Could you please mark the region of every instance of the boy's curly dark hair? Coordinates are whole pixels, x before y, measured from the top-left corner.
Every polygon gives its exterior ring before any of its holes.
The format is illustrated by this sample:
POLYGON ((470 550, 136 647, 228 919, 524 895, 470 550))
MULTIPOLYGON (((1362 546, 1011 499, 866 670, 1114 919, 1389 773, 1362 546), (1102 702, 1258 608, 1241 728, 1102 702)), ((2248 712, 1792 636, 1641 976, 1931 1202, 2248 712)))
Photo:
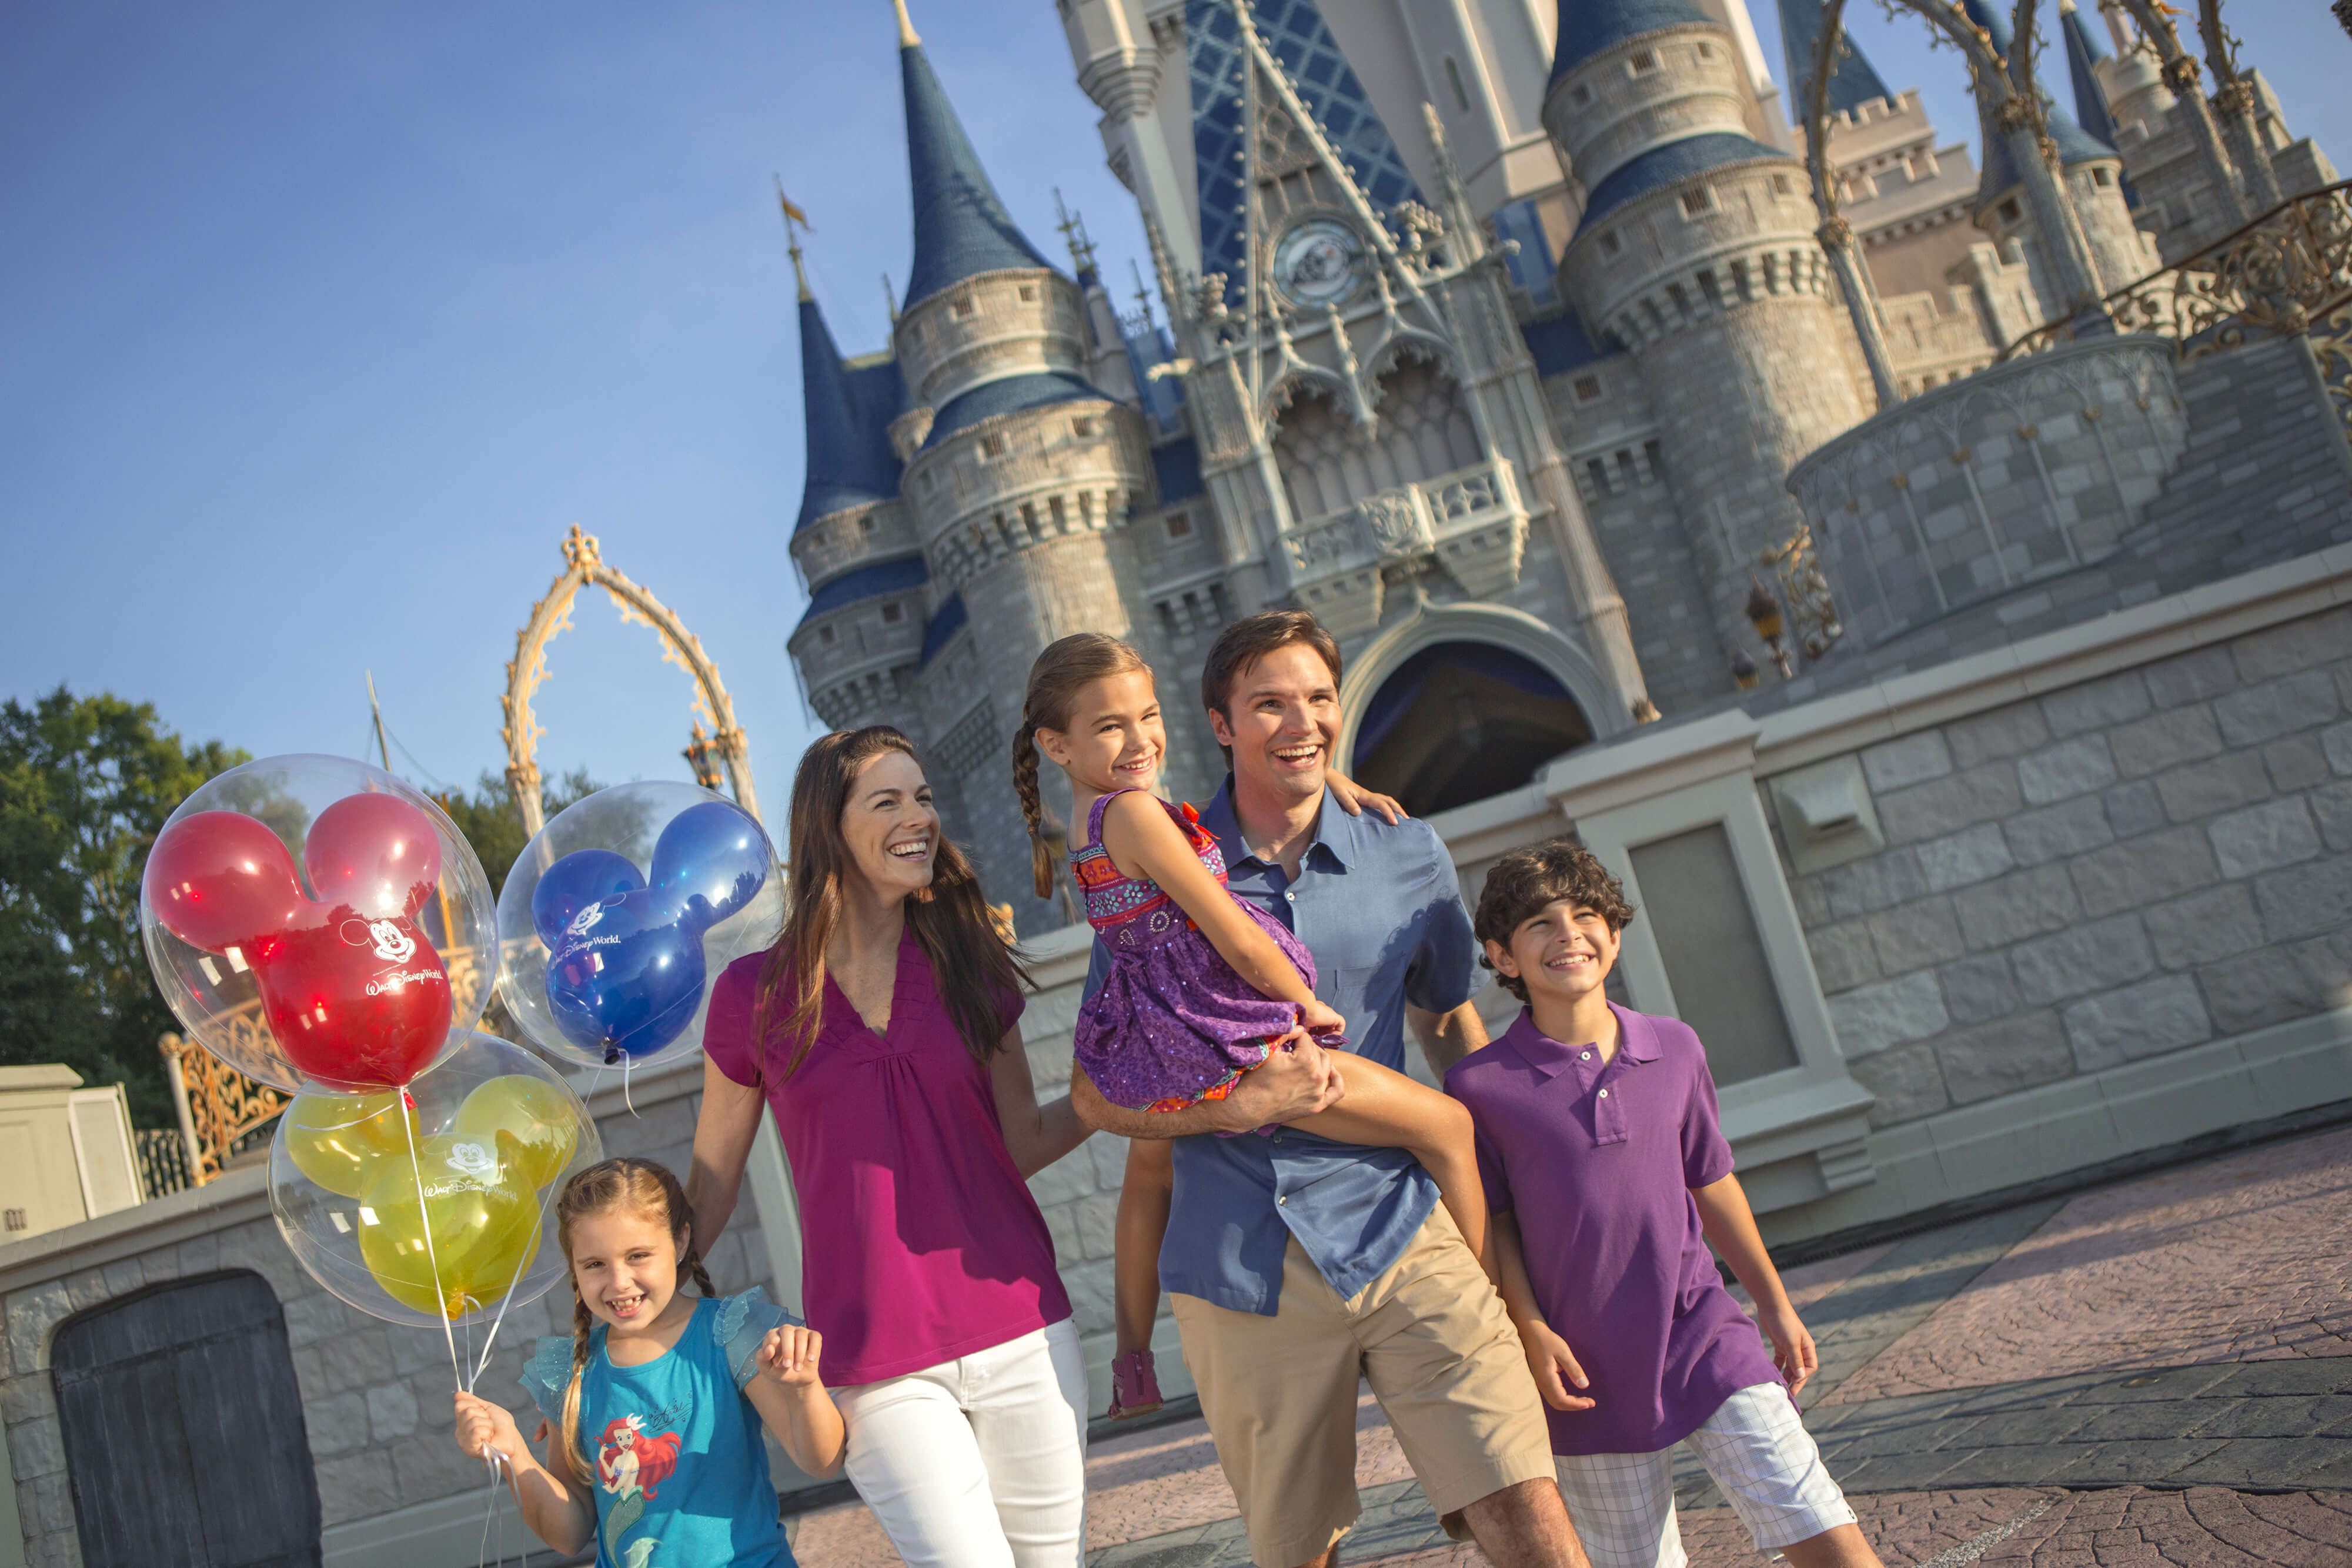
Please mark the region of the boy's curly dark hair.
MULTIPOLYGON (((1482 948, 1490 940, 1508 948, 1516 928, 1551 903, 1567 899, 1600 914, 1613 931, 1621 931, 1637 912, 1626 900, 1620 882, 1571 834, 1507 852, 1488 872, 1474 917, 1474 930, 1482 946, 1480 965, 1493 972, 1496 967, 1482 948)), ((1498 982, 1519 1001, 1528 1000, 1524 980, 1496 971, 1498 982)))

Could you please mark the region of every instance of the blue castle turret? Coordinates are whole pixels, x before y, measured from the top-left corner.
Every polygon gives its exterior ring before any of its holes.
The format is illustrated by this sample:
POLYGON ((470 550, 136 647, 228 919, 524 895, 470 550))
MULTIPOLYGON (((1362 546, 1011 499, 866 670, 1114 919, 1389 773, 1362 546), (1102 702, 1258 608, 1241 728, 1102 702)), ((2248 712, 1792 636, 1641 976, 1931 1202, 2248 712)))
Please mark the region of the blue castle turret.
MULTIPOLYGON (((2116 126, 2105 92, 2094 68, 2108 56, 2084 22, 2078 8, 2069 0, 2062 0, 2060 10, 2076 120, 2098 142, 2112 148, 2119 147, 2116 126)), ((2126 205, 2137 209, 2139 201, 2128 179, 2119 177, 2126 205)))
MULTIPOLYGON (((1821 31, 1822 7, 1818 0, 1780 0, 1779 7, 1788 79, 1790 84, 1790 110, 1792 120, 1801 124, 1811 102, 1811 79, 1821 31)), ((1864 104, 1895 98, 1848 33, 1842 35, 1827 95, 1827 107, 1832 113, 1853 113, 1864 104)))
MULTIPOLYGON (((1814 230, 1820 221, 1801 162, 1750 134, 1751 88, 1736 35, 1687 0, 1559 0, 1557 49, 1542 117, 1587 193, 1580 220, 1564 252, 1559 275, 1586 329, 1632 351, 1658 433, 1656 461, 1685 518, 1705 519, 1686 538, 1721 657, 1744 636, 1749 570, 1758 551, 1791 536, 1799 513, 1781 483, 1791 464, 1862 417, 1861 357, 1814 230), (1803 384, 1803 398, 1725 399, 1724 387, 1803 384)), ((1854 60, 1847 90, 1885 96, 1865 64, 1854 60)))
MULTIPOLYGON (((2041 97, 2049 136, 2057 149, 2064 194, 2073 206, 2088 242, 2102 289, 2118 288, 2147 271, 2153 261, 2124 201, 2121 156, 2111 145, 2090 133, 2044 91, 2041 97)), ((2022 182, 2005 140, 1992 129, 1989 105, 1979 104, 1984 157, 1975 211, 1976 223, 2000 241, 2033 239, 2030 210, 2019 194, 2022 182)), ((1998 7, 1985 0, 1961 0, 1966 16, 1987 33, 1993 48, 2006 57, 2014 33, 1998 7)), ((2043 288, 2046 298, 2057 298, 2054 289, 2043 288)))

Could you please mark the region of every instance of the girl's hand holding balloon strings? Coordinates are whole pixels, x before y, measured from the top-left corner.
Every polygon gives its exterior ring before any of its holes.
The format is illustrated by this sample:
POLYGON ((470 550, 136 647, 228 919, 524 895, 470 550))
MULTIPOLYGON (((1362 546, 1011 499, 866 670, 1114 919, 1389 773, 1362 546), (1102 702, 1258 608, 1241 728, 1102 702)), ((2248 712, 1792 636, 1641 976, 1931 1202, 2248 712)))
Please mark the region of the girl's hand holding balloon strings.
POLYGON ((469 1458, 480 1458, 495 1455, 513 1466, 530 1456, 510 1412, 496 1404, 460 1390, 455 1394, 455 1432, 461 1449, 469 1458))

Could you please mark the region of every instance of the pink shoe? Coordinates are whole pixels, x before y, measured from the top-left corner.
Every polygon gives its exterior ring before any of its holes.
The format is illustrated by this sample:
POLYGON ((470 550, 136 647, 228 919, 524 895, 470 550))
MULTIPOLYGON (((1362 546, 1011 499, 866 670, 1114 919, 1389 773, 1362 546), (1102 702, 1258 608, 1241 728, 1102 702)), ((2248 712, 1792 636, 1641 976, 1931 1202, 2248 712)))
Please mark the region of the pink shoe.
POLYGON ((1111 1364, 1114 1388, 1107 1417, 1113 1420, 1136 1417, 1158 1411, 1164 1402, 1157 1382, 1153 1354, 1149 1348, 1115 1356, 1111 1364))

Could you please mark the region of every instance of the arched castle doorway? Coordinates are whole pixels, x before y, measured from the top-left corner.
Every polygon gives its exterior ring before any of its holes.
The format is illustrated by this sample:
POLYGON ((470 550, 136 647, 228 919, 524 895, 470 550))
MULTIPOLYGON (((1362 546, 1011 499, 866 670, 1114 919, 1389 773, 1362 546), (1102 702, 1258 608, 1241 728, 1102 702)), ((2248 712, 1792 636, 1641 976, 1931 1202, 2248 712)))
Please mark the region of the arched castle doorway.
POLYGON ((1449 809, 1526 785, 1547 762, 1612 731, 1609 705, 1590 699, 1606 687, 1580 649, 1532 616, 1503 606, 1475 604, 1425 608, 1368 646, 1342 684, 1341 708, 1349 770, 1367 786, 1395 795, 1417 817, 1449 809))
POLYGON ((1355 742, 1355 777, 1370 788, 1394 795, 1418 818, 1524 786, 1542 765, 1593 738, 1582 708, 1557 678, 1524 656, 1488 643, 1451 642, 1425 647, 1404 661, 1371 696, 1355 742))

